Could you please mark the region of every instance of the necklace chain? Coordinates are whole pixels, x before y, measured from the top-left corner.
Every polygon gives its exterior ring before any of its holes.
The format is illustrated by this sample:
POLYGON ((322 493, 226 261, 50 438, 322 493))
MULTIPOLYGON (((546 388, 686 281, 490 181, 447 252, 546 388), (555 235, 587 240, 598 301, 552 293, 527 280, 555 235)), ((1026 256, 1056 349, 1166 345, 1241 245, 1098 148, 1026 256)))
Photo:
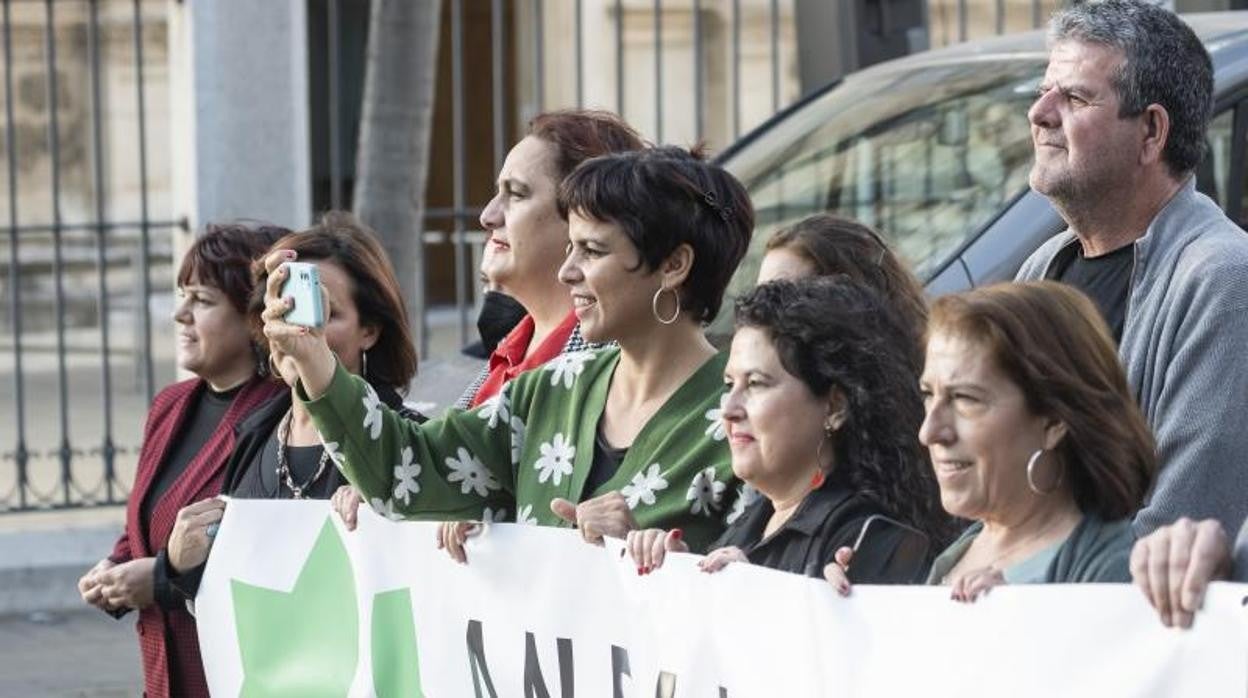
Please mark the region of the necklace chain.
MULTIPOLYGON (((283 417, 279 424, 277 436, 277 466, 276 471, 279 479, 292 493, 292 499, 303 499, 305 491, 323 475, 328 461, 328 451, 322 447, 322 451, 315 472, 306 482, 299 484, 295 482, 289 464, 287 455, 289 434, 293 417, 293 407, 283 417)), ((280 483, 278 490, 280 495, 280 483)))

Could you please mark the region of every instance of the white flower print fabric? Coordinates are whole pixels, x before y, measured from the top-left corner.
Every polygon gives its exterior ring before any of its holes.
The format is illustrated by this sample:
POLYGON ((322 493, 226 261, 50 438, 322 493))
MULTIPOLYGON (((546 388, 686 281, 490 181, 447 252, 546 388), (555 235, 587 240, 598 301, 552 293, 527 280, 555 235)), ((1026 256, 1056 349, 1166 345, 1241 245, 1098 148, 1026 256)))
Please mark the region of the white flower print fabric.
POLYGON ((742 484, 738 489, 738 495, 734 502, 731 510, 724 520, 728 525, 732 524, 742 516, 746 508, 760 496, 757 490, 748 484, 742 484))
POLYGON ((712 467, 707 467, 696 474, 687 492, 686 497, 691 503, 690 509, 693 514, 710 516, 714 510, 719 510, 727 484, 716 479, 716 470, 712 467))
POLYGON ((371 439, 375 441, 379 439, 382 431, 382 419, 381 402, 371 385, 365 384, 365 394, 363 398, 363 404, 365 411, 362 425, 369 435, 371 439))
POLYGON ((402 520, 402 516, 395 512, 393 500, 383 500, 379 498, 371 498, 369 501, 370 507, 378 514, 383 517, 392 521, 397 521, 402 520))
POLYGON ((493 509, 486 507, 483 511, 481 521, 485 523, 508 523, 507 512, 504 508, 493 509))
POLYGON ((575 381, 584 371, 585 364, 595 356, 595 352, 591 350, 562 354, 544 365, 542 370, 551 372, 550 384, 552 387, 561 385, 566 389, 571 390, 575 381))
POLYGON ((477 413, 480 418, 486 421, 489 428, 494 429, 499 423, 507 424, 510 416, 510 400, 506 384, 504 384, 498 393, 482 403, 477 413))
POLYGON ((519 508, 517 515, 516 523, 520 524, 537 526, 538 524, 537 518, 532 515, 533 505, 525 505, 519 508))
POLYGON ((716 441, 723 441, 726 437, 726 427, 722 419, 723 410, 720 406, 706 411, 704 416, 710 423, 706 428, 704 433, 716 441))
POLYGON ((400 463, 394 467, 394 477, 395 483, 393 499, 401 499, 405 505, 410 504, 412 496, 420 493, 420 486, 417 479, 422 471, 421 465, 414 460, 413 449, 408 445, 402 449, 400 463))
POLYGON ((533 465, 539 471, 538 481, 543 484, 548 480, 552 480, 555 486, 559 486, 563 477, 572 475, 573 469, 573 461, 575 454, 575 448, 567 438, 561 433, 556 433, 551 442, 539 444, 540 456, 533 465))
POLYGON ((457 457, 446 458, 445 463, 451 471, 447 477, 448 482, 455 483, 459 481, 462 495, 473 491, 477 496, 484 497, 488 496, 490 490, 497 490, 501 488, 501 484, 479 459, 470 453, 466 448, 460 447, 457 451, 457 457))
MULTIPOLYGON (((577 468, 589 464, 594 432, 601 417, 621 350, 614 347, 562 356, 544 367, 513 378, 497 395, 474 410, 456 410, 419 425, 388 409, 360 378, 339 367, 328 390, 321 397, 304 402, 335 461, 351 484, 381 513, 428 519, 432 513, 451 519, 479 519, 487 506, 493 519, 502 508, 515 522, 553 526, 567 525, 549 510, 554 496, 583 502, 595 493, 568 490, 583 474, 577 468)), ((634 441, 609 486, 621 494, 641 527, 682 528, 693 549, 700 550, 719 536, 735 502, 739 482, 732 475, 726 436, 721 436, 720 401, 726 354, 713 356, 669 398, 634 441)), ((735 507, 744 509, 747 499, 735 507)))
POLYGON ((345 457, 338 442, 334 441, 323 441, 323 446, 333 464, 340 470, 344 467, 345 457))
POLYGON ((639 504, 654 505, 656 501, 656 492, 666 489, 669 483, 662 475, 660 464, 652 463, 647 470, 637 473, 628 485, 621 489, 621 494, 626 498, 629 509, 635 509, 639 504))
POLYGON ((511 438, 511 461, 513 469, 519 467, 520 458, 524 448, 526 435, 526 427, 524 421, 517 416, 513 415, 510 420, 511 438))

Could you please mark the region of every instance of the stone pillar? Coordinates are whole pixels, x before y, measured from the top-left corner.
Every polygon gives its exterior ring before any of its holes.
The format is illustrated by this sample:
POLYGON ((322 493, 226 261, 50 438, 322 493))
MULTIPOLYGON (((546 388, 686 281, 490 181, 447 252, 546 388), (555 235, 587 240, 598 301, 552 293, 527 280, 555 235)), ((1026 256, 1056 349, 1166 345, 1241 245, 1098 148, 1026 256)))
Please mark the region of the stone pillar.
POLYGON ((186 215, 195 231, 205 223, 241 219, 255 219, 299 228, 310 223, 312 203, 310 163, 306 1, 302 0, 219 0, 170 3, 170 47, 175 215, 186 215))

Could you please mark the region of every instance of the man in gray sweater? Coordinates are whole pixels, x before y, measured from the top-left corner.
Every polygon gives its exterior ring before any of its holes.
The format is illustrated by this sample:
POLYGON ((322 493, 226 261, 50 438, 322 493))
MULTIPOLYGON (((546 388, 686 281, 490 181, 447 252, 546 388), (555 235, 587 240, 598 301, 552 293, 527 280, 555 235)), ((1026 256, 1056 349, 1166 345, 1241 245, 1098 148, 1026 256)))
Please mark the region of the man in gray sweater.
POLYGON ((1141 536, 1182 516, 1217 519, 1227 531, 1238 531, 1248 513, 1248 426, 1242 414, 1248 403, 1248 369, 1243 358, 1248 341, 1248 237, 1208 198, 1195 190, 1193 171, 1201 159, 1213 101, 1212 63, 1192 30, 1170 11, 1135 0, 1109 0, 1075 6, 1056 14, 1050 25, 1050 63, 1030 115, 1035 156, 1029 184, 1050 199, 1070 227, 1037 250, 1021 267, 1017 279, 1055 279, 1079 287, 1098 304, 1119 341, 1120 354, 1132 388, 1156 436, 1161 471, 1148 502, 1135 519, 1135 531, 1141 536))

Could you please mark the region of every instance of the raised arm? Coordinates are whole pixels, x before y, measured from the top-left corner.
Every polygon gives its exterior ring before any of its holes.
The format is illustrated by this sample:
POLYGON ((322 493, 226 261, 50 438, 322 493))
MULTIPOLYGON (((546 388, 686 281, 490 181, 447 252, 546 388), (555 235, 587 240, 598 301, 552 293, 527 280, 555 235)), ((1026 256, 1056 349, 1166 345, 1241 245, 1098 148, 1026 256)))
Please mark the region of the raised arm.
MULTIPOLYGON (((323 328, 304 327, 285 322, 285 315, 293 306, 293 299, 280 297, 280 290, 287 275, 285 263, 295 260, 293 251, 285 250, 268 255, 264 321, 264 331, 273 346, 294 362, 299 376, 298 390, 334 462, 377 511, 393 518, 453 519, 480 519, 487 507, 495 509, 514 499, 514 475, 511 455, 512 433, 510 424, 489 412, 500 404, 484 405, 471 412, 454 411, 446 417, 419 426, 386 406, 368 383, 342 368, 325 339, 323 328)), ((328 295, 323 296, 327 318, 332 316, 328 295)))

